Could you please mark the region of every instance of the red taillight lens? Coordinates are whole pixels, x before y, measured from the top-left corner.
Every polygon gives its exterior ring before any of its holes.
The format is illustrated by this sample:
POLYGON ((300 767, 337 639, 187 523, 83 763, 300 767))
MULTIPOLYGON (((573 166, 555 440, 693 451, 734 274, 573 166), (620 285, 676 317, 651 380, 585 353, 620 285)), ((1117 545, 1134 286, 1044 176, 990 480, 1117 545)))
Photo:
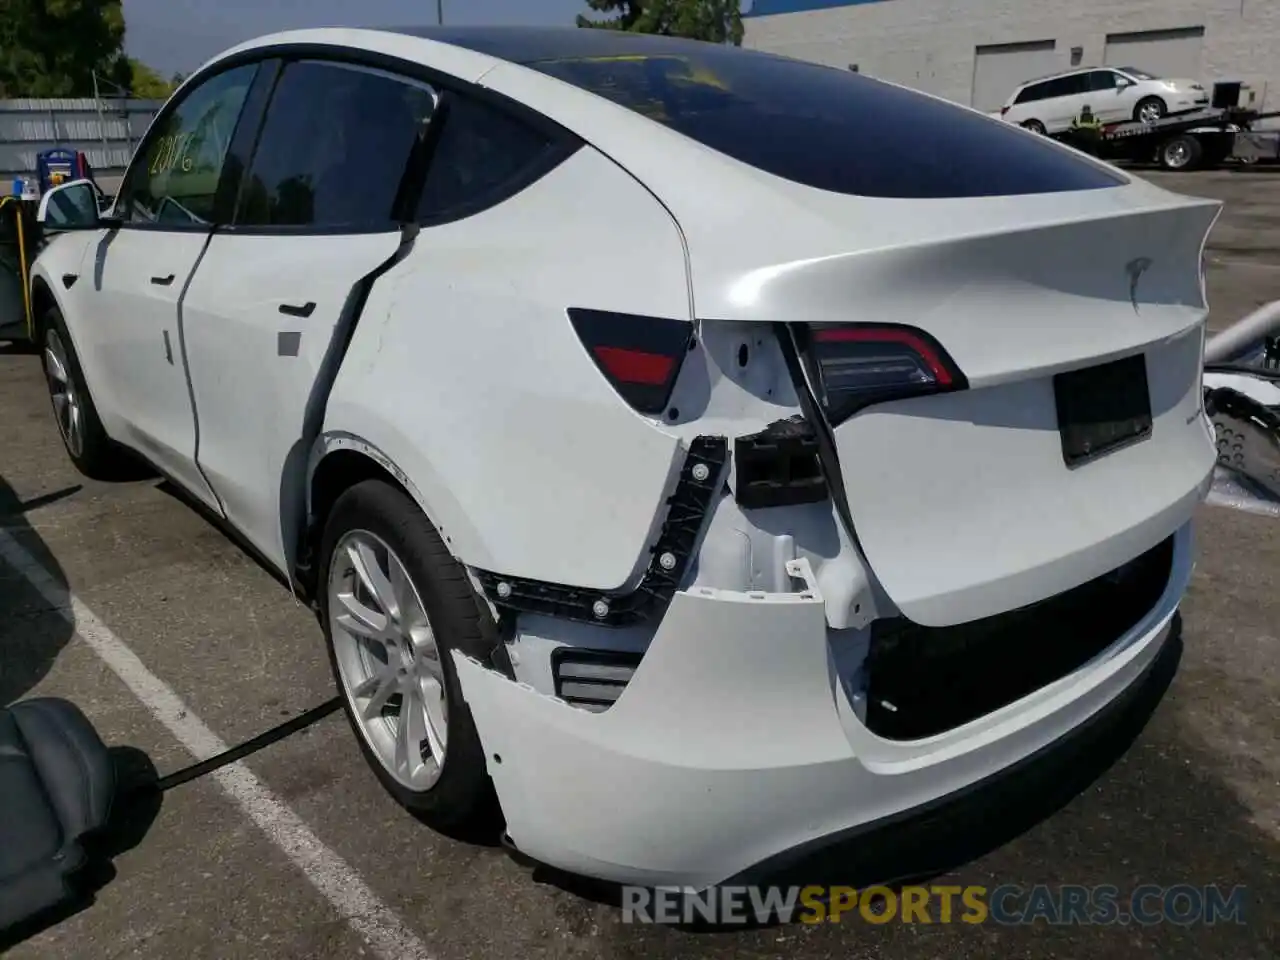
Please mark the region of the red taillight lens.
POLYGON ((839 423, 870 404, 966 388, 967 384, 962 374, 941 346, 927 334, 914 328, 892 325, 851 325, 808 328, 804 353, 825 413, 831 423, 839 423))
POLYGON ((665 409, 693 335, 693 325, 685 321, 575 308, 570 308, 568 314, 575 331, 599 369, 627 403, 640 413, 659 414, 665 409))
POLYGON ((1003 118, 1008 112, 1010 108, 1009 106, 1004 106, 1000 108, 1000 114, 1003 118))

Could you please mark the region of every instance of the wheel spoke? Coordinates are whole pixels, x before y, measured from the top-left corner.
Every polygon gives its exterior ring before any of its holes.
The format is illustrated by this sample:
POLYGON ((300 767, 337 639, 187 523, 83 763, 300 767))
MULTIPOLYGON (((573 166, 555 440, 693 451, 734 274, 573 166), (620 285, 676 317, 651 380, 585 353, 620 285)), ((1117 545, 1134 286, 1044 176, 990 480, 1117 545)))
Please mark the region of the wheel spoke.
POLYGON ((68 434, 73 440, 78 436, 81 425, 81 415, 79 406, 73 403, 69 404, 68 427, 68 434))
POLYGON ((382 614, 365 606, 356 599, 352 592, 337 593, 337 599, 345 611, 336 618, 337 624, 350 633, 380 641, 385 636, 388 626, 387 618, 382 614))
POLYGON ((394 617, 406 631, 419 624, 426 622, 426 617, 416 597, 415 592, 403 565, 395 555, 389 552, 387 557, 389 594, 393 599, 396 610, 394 617))
POLYGON ((424 678, 421 684, 423 699, 423 706, 426 717, 426 734, 431 755, 438 763, 444 757, 447 746, 447 731, 446 702, 444 698, 444 688, 442 682, 434 678, 424 678))
POLYGON ((388 665, 382 670, 372 676, 353 691, 353 696, 357 698, 369 697, 368 701, 361 710, 362 715, 368 720, 379 716, 391 697, 400 690, 402 685, 400 673, 392 666, 388 665))
POLYGON ((421 743, 427 739, 425 710, 420 696, 405 696, 402 701, 397 730, 395 750, 395 766, 411 779, 422 762, 421 743))
POLYGON ((383 572, 371 545, 358 541, 347 548, 348 557, 358 578, 380 608, 393 622, 398 620, 400 611, 396 595, 391 583, 383 572))
POLYGON ((65 366, 61 360, 53 350, 46 350, 45 356, 46 360, 46 368, 48 376, 63 385, 68 384, 68 377, 65 366))

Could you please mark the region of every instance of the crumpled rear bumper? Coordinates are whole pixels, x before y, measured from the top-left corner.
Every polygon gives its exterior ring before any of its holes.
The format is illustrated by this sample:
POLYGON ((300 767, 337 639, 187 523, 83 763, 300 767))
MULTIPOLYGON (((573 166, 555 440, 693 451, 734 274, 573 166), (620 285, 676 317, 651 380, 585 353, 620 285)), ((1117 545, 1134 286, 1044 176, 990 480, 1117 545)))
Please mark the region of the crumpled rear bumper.
POLYGON ((636 674, 614 706, 604 713, 585 712, 512 681, 460 654, 453 653, 464 696, 472 711, 514 845, 531 859, 580 874, 623 883, 700 888, 723 881, 785 851, 924 805, 997 773, 1071 732, 1142 677, 1163 645, 1193 567, 1189 523, 1176 533, 1173 568, 1162 598, 1143 620, 1093 661, 1015 703, 949 732, 923 740, 899 743, 878 738, 859 722, 836 673, 828 644, 823 599, 812 590, 791 594, 738 593, 697 588, 676 595, 636 674))

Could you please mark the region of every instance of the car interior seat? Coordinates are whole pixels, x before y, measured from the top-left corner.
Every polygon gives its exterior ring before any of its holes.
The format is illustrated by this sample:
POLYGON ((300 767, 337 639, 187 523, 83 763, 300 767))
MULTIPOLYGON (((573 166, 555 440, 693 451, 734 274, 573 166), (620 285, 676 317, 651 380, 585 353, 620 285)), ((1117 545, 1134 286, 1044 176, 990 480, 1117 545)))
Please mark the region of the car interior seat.
POLYGON ((89 860, 81 839, 107 824, 116 790, 115 768, 105 744, 77 706, 59 699, 40 698, 22 701, 0 710, 0 932, 76 898, 74 878, 89 860))

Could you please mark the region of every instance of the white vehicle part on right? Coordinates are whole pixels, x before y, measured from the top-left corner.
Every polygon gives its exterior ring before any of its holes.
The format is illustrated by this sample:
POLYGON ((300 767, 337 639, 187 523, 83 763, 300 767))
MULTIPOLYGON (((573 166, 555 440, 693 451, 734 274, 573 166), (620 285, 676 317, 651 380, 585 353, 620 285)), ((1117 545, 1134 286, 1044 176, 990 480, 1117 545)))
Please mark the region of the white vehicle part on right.
POLYGON ((1162 646, 1192 569, 1192 535, 1189 523, 1176 532, 1171 575, 1162 597, 1147 616, 1091 662, 1015 702, 953 730, 921 740, 897 742, 875 736, 860 722, 832 657, 822 599, 804 560, 790 566, 805 586, 792 593, 736 592, 697 587, 676 594, 634 677, 613 706, 602 714, 582 710, 515 682, 455 651, 453 655, 463 693, 474 718, 511 838, 518 849, 536 861, 614 882, 702 889, 794 847, 921 806, 995 774, 1071 732, 1142 677, 1162 646))

